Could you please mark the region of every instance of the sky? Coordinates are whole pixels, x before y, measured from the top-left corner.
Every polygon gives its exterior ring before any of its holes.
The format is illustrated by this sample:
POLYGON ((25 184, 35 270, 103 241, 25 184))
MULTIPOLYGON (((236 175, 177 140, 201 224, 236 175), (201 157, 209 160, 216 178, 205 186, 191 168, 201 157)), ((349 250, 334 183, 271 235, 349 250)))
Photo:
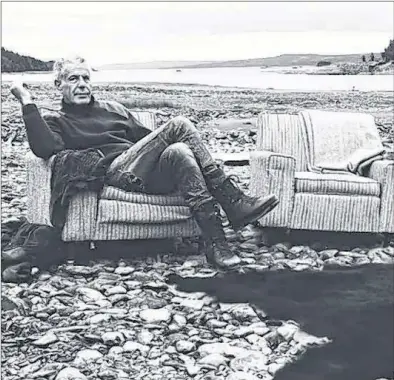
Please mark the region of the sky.
POLYGON ((74 55, 81 55, 94 65, 113 63, 144 62, 162 60, 228 60, 266 57, 289 53, 339 54, 381 52, 394 37, 394 2, 191 2, 180 2, 2 2, 2 46, 13 51, 45 60, 51 60, 74 55))

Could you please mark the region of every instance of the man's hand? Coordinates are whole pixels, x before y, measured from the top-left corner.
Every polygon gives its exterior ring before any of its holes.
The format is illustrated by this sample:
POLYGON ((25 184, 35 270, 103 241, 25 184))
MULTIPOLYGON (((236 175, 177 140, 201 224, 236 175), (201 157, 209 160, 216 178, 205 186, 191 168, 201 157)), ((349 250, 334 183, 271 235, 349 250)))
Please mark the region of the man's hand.
POLYGON ((23 105, 29 104, 32 103, 32 97, 30 93, 27 88, 27 85, 21 82, 14 82, 11 87, 10 90, 11 92, 19 102, 23 105))

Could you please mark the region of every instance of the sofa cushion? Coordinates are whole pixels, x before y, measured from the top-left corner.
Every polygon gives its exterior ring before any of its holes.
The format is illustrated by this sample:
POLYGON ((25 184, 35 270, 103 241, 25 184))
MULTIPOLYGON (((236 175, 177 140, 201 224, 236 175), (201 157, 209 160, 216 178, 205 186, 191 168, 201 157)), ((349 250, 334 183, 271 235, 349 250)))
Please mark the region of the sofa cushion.
POLYGON ((309 172, 295 172, 295 188, 297 193, 307 193, 341 195, 353 195, 380 196, 380 183, 372 179, 352 174, 324 174, 309 172))
POLYGON ((124 202, 136 203, 141 204, 157 205, 164 206, 186 206, 185 200, 182 196, 178 194, 162 195, 156 195, 133 192, 127 192, 117 188, 110 186, 105 186, 101 194, 100 199, 111 200, 116 200, 124 202))
POLYGON ((192 217, 189 207, 185 206, 165 206, 143 203, 135 203, 113 200, 108 200, 102 199, 99 201, 98 212, 98 223, 117 223, 140 224, 158 224, 175 223, 188 220, 192 217))
POLYGON ((184 222, 192 218, 191 212, 183 197, 178 194, 162 195, 156 195, 133 192, 127 192, 111 186, 105 186, 101 194, 98 209, 98 223, 116 223, 139 224, 167 224, 184 222))

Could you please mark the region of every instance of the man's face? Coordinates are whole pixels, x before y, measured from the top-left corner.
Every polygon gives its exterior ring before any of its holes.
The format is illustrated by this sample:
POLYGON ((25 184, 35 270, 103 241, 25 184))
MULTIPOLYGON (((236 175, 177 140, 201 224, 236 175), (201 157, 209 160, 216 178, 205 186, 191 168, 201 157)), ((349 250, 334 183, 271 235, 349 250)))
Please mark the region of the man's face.
POLYGON ((90 80, 90 72, 88 67, 84 64, 70 64, 65 66, 61 80, 55 82, 56 86, 62 93, 64 101, 69 104, 80 105, 88 104, 91 101, 92 91, 90 80))

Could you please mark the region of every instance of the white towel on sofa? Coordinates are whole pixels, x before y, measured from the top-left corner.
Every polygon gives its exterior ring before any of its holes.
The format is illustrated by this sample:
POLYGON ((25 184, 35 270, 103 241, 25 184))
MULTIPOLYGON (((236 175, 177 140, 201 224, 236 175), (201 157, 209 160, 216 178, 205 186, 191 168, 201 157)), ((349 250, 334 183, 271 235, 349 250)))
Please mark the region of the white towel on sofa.
POLYGON ((320 173, 354 173, 358 174, 362 173, 366 166, 370 165, 374 161, 382 158, 384 151, 374 119, 371 115, 359 113, 341 112, 332 112, 313 110, 309 110, 300 112, 300 118, 304 125, 304 142, 309 153, 308 162, 308 171, 320 173))

